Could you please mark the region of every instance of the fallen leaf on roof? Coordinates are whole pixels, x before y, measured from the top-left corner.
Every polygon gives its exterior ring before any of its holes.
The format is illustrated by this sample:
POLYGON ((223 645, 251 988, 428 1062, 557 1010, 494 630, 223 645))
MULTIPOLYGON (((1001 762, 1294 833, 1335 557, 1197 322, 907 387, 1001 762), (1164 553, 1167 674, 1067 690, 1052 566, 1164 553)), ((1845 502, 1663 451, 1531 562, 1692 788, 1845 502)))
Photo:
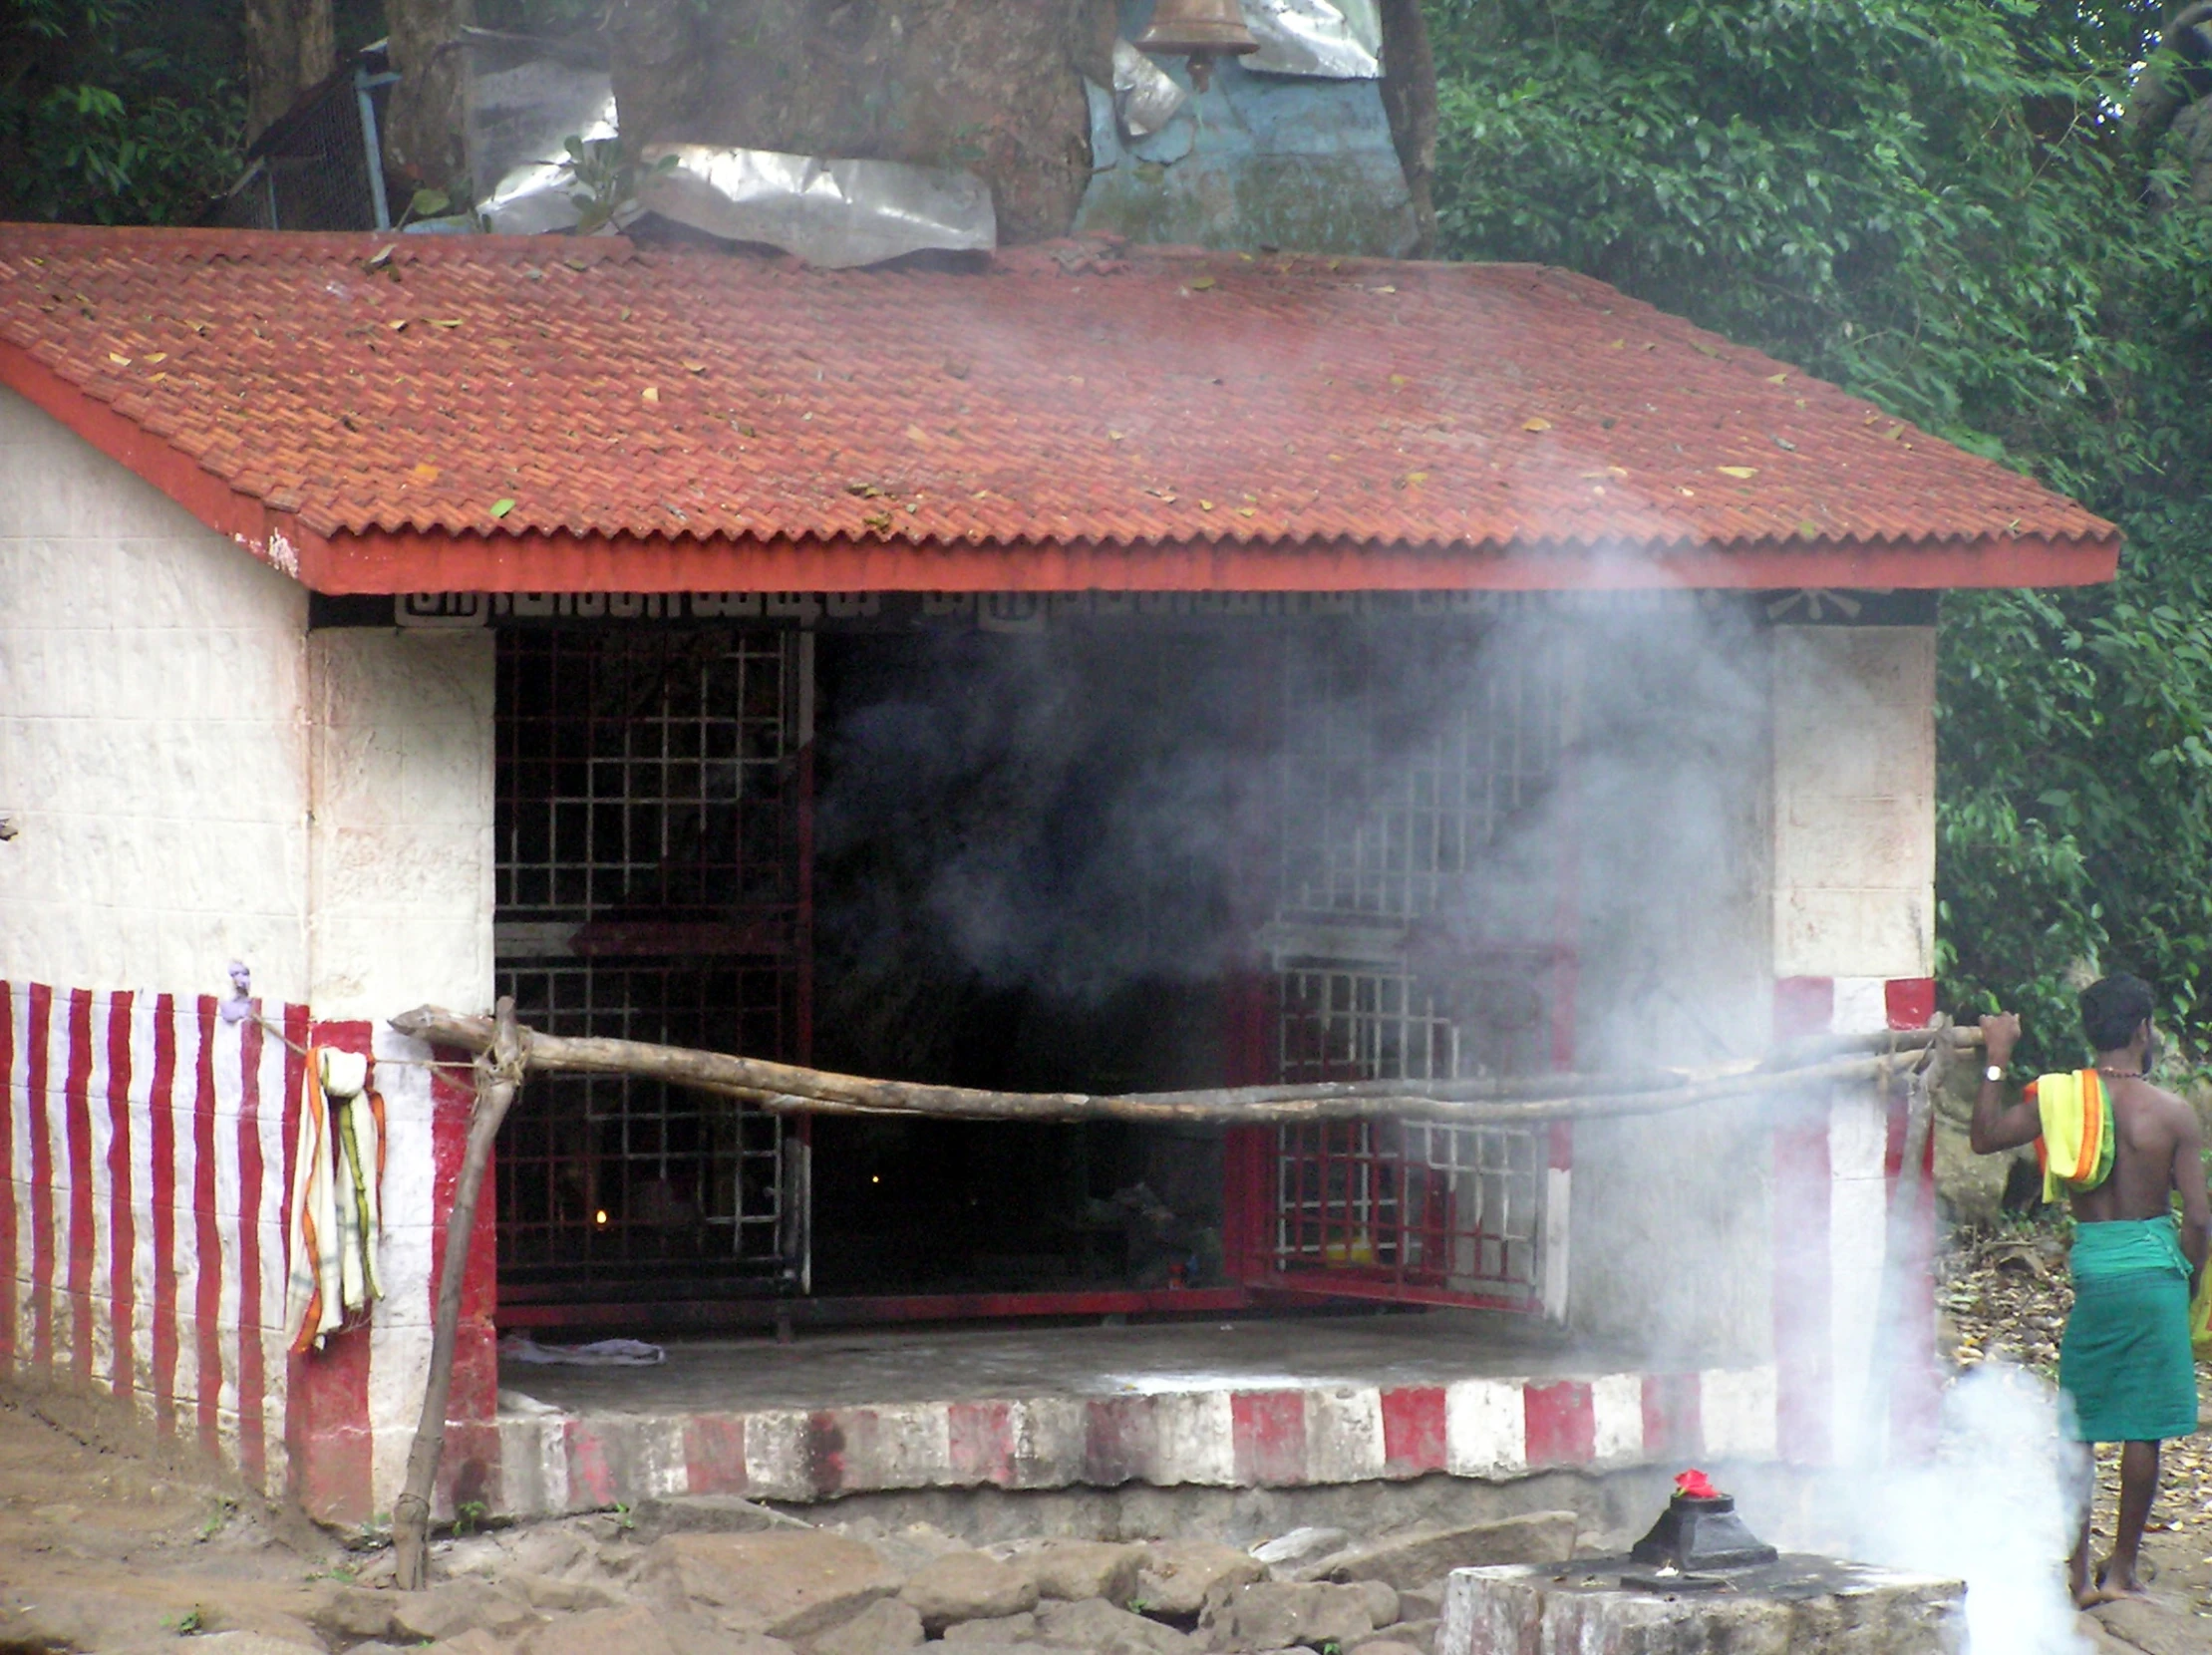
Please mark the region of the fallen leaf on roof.
POLYGON ((864 515, 861 521, 864 526, 886 531, 892 527, 893 520, 888 511, 876 511, 864 515))
POLYGON ((1539 433, 1553 429, 1552 422, 1540 416, 1536 416, 1524 421, 1521 429, 1526 432, 1539 433))
POLYGON ((399 318, 387 323, 389 329, 396 332, 405 330, 409 323, 409 318, 399 318))
POLYGON ((1409 383, 1406 375, 1394 374, 1388 377, 1393 387, 1402 387, 1409 383))
POLYGON ((929 434, 916 424, 909 424, 905 429, 903 434, 909 441, 926 444, 930 441, 929 434))
POLYGON ((689 372, 695 374, 703 373, 707 366, 704 362, 686 359, 681 365, 689 372))
POLYGON ((1204 291, 1213 288, 1216 284, 1215 278, 1208 276, 1193 278, 1187 285, 1191 291, 1204 291))
POLYGON ((433 319, 432 325, 442 329, 455 329, 464 325, 464 319, 458 318, 433 319))
POLYGON ((1214 502, 1201 498, 1198 503, 1201 510, 1211 512, 1214 508, 1214 502))
POLYGON ((1821 532, 1820 525, 1809 519, 1803 519, 1798 522, 1796 526, 1797 533, 1807 538, 1817 538, 1821 532))
POLYGON ((1722 353, 1719 348, 1697 340, 1691 341, 1693 348, 1702 354, 1712 358, 1719 359, 1722 353))
POLYGON ((1424 471, 1415 471, 1407 474, 1399 480, 1398 487, 1402 489, 1418 489, 1428 481, 1429 474, 1424 471))
POLYGON ((1604 348, 1616 350, 1624 349, 1626 343, 1625 338, 1618 338, 1607 343, 1604 348))
POLYGON ((373 272, 388 265, 396 251, 396 243, 386 245, 373 254, 365 262, 365 269, 373 272))
POLYGON ((660 399, 657 387, 649 386, 643 389, 641 396, 644 402, 657 405, 660 399))
POLYGON ((1716 469, 1723 475, 1741 480, 1747 480, 1757 475, 1757 468, 1738 466, 1721 466, 1716 469))
POLYGON ((1109 429, 1106 434, 1109 440, 1113 442, 1122 442, 1125 438, 1125 433, 1115 430, 1109 429))
POLYGON ((1385 294, 1395 294, 1398 290, 1395 285, 1381 285, 1374 289, 1375 292, 1385 294))
POLYGON ((143 360, 149 364, 158 364, 166 360, 166 352, 154 352, 147 355, 143 360))
POLYGON ((874 483, 848 483, 845 487, 847 493, 863 497, 881 497, 885 492, 874 483))
POLYGON ((495 518, 502 518, 512 510, 517 502, 511 497, 503 497, 491 503, 489 513, 495 518))
POLYGON ((127 367, 132 366, 132 358, 112 352, 109 355, 109 360, 118 366, 127 367))
POLYGON ((1766 382, 1777 386, 1785 384, 1790 375, 1785 371, 1766 377, 1766 382))
POLYGON ((1886 431, 1882 435, 1885 440, 1897 440, 1901 438, 1905 428, 1902 424, 1894 424, 1886 431))
POLYGON ((412 468, 411 475, 418 481, 426 483, 435 481, 441 474, 440 467, 427 463, 420 463, 412 468))

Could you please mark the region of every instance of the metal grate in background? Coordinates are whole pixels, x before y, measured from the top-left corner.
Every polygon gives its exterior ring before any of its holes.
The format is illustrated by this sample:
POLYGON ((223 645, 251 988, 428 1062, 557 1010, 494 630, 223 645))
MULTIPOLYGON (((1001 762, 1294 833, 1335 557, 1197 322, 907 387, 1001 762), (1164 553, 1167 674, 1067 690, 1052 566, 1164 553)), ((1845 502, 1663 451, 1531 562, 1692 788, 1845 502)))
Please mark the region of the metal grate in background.
MULTIPOLYGON (((497 976, 524 1021, 555 1033, 634 1039, 777 1058, 799 1057, 799 645, 782 634, 643 629, 503 631, 499 640, 496 803, 497 976)), ((498 1183, 501 1291, 526 1296, 611 1288, 655 1295, 796 1277, 802 1254, 786 1130, 775 1116, 690 1091, 625 1077, 556 1076, 532 1080, 501 1132, 498 1183)))
POLYGON ((1533 805, 1558 772, 1563 704, 1558 678, 1540 652, 1484 648, 1466 635, 1440 629, 1378 640, 1357 638, 1293 653, 1285 667, 1283 694, 1285 748, 1280 774, 1282 831, 1281 912, 1409 919, 1462 914, 1476 901, 1482 857, 1509 817, 1533 805))

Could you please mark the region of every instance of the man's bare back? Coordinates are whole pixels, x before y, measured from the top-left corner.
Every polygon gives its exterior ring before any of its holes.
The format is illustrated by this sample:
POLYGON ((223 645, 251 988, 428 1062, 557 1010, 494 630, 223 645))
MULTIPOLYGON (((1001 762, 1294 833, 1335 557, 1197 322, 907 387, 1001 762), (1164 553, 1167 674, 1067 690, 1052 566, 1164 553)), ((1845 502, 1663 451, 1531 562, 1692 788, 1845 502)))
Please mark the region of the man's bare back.
POLYGON ((2138 1077, 2100 1073, 2099 1078, 2112 1111, 2115 1131, 2115 1163, 2111 1174, 2099 1187, 2072 1195, 2070 1205, 2077 1222, 2136 1220, 2161 1216, 2171 1211, 2174 1192, 2190 1190, 2192 1176, 2200 1187, 2203 1174, 2198 1163, 2200 1133, 2196 1117, 2186 1102, 2138 1077))

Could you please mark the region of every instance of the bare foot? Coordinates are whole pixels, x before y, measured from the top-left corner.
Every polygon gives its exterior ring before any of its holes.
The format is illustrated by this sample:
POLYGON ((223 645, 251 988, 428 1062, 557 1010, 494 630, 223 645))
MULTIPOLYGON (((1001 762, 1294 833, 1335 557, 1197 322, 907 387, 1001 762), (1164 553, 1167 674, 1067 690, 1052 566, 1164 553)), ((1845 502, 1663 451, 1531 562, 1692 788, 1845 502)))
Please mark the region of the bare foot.
POLYGON ((2115 1571, 2112 1559, 2107 1558, 2096 1567, 2093 1587, 2085 1592, 2078 1588, 2073 1592, 2077 1608, 2088 1608, 2096 1605, 2126 1600, 2151 1601, 2151 1594, 2136 1577, 2134 1570, 2115 1571))

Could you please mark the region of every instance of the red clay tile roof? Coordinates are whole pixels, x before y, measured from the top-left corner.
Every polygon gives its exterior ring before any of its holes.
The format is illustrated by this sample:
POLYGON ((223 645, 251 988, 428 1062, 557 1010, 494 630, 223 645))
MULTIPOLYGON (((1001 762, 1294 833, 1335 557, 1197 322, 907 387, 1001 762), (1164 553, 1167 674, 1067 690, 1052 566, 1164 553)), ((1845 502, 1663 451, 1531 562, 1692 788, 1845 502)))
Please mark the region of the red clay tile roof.
POLYGON ((2112 526, 2024 477, 1901 425, 1865 403, 1587 279, 1533 266, 1421 264, 1071 243, 1006 251, 973 270, 816 271, 783 260, 601 240, 388 237, 0 225, 0 377, 220 525, 327 591, 464 587, 1222 587, 2006 584, 2106 578, 2119 543, 2112 526))

